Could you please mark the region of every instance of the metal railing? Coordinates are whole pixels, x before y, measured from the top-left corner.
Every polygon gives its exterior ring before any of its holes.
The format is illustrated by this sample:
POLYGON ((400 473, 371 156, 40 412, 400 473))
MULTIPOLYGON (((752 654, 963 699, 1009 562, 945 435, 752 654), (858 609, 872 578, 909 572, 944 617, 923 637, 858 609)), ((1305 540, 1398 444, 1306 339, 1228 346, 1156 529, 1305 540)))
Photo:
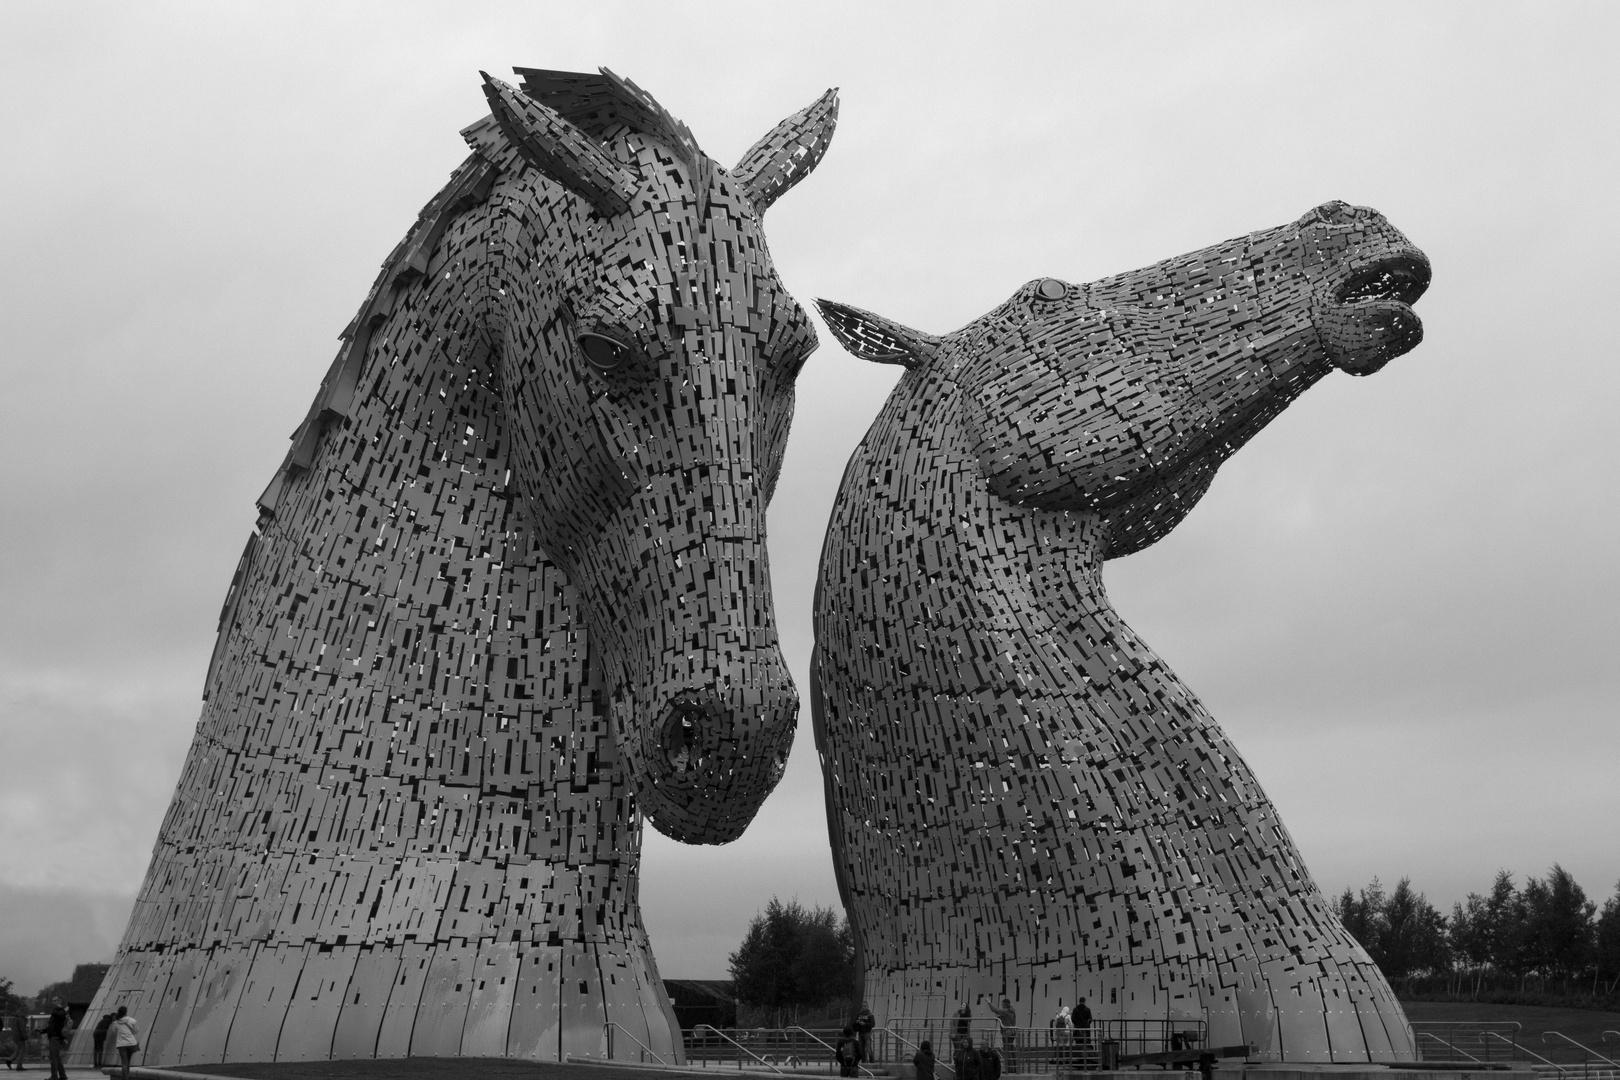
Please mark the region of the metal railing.
MULTIPOLYGON (((875 1039, 881 1039, 886 1043, 891 1040, 905 1050, 909 1050, 912 1055, 920 1053, 920 1042, 914 1043, 890 1028, 875 1029, 871 1034, 875 1039)), ((940 1060, 936 1057, 936 1076, 948 1075, 954 1078, 956 1074, 956 1070, 952 1065, 940 1060)), ((875 1056, 873 1060, 881 1060, 875 1056)))
MULTIPOLYGON (((723 1031, 706 1024, 698 1024, 684 1034, 685 1050, 689 1064, 722 1066, 734 1064, 740 1070, 749 1062, 781 1075, 786 1075, 784 1068, 796 1073, 824 1072, 830 1075, 837 1072, 833 1043, 842 1033, 836 1029, 819 1029, 815 1031, 801 1027, 738 1029, 723 1031)), ((862 1069, 866 1076, 874 1075, 870 1070, 862 1069)))
POLYGON ((1429 1032, 1419 1030, 1412 1033, 1418 1061, 1429 1062, 1455 1062, 1462 1061, 1485 1064, 1484 1060, 1475 1054, 1452 1045, 1440 1037, 1429 1032))
POLYGON ((1114 1060, 1128 1056, 1204 1048, 1208 1036, 1204 1020, 1100 1020, 1085 1029, 1037 1028, 1006 1028, 993 1020, 953 1018, 899 1018, 873 1033, 873 1062, 908 1062, 922 1040, 930 1041, 941 1071, 953 1074, 954 1051, 964 1031, 975 1047, 991 1047, 1000 1053, 1003 1073, 1050 1073, 1098 1070, 1107 1054, 1114 1060))
POLYGON ((1613 1077, 1620 1074, 1620 1064, 1604 1055, 1557 1031, 1548 1031, 1541 1034, 1544 1045, 1551 1038, 1555 1038, 1581 1052, 1582 1060, 1578 1066, 1570 1066, 1570 1071, 1576 1071, 1585 1080, 1594 1080, 1598 1077, 1613 1077), (1594 1061, 1603 1063, 1596 1066, 1594 1061))
MULTIPOLYGON (((815 1032, 797 1025, 792 1025, 782 1031, 803 1036, 823 1050, 829 1062, 829 1070, 836 1062, 836 1046, 821 1038, 815 1032)), ((859 1075, 875 1077, 875 1072, 863 1065, 857 1067, 859 1075)), ((835 1037, 842 1038, 842 1033, 838 1032, 835 1037)), ((800 1066, 797 1071, 804 1071, 800 1066)))
POLYGON ((1424 1021, 1409 1025, 1417 1051, 1418 1061, 1462 1061, 1483 1063, 1520 1061, 1518 1041, 1521 1025, 1517 1022, 1424 1021))
POLYGON ((1555 1063, 1527 1048, 1492 1031, 1484 1031, 1487 1040, 1508 1043, 1514 1052, 1527 1058, 1532 1059, 1535 1064, 1554 1071, 1562 1078, 1567 1072, 1566 1066, 1555 1063))
POLYGON ((640 1052, 638 1059, 644 1063, 649 1055, 661 1065, 669 1066, 670 1063, 644 1043, 631 1032, 614 1021, 608 1021, 604 1025, 606 1056, 610 1060, 628 1060, 628 1058, 620 1058, 615 1051, 615 1031, 620 1032, 638 1047, 640 1052))

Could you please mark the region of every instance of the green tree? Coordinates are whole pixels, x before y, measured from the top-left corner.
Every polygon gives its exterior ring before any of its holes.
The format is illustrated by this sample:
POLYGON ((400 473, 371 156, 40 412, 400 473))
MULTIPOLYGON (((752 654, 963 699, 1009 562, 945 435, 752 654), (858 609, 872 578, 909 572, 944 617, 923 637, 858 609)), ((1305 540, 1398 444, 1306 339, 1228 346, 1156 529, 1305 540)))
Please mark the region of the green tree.
POLYGON ((1334 904, 1335 912, 1344 926, 1377 963, 1382 939, 1385 926, 1384 919, 1385 893, 1376 875, 1370 884, 1356 895, 1347 887, 1334 904))
POLYGON ((1545 881, 1528 880, 1524 890, 1524 950, 1527 967, 1539 971, 1545 978, 1560 978, 1566 983, 1577 972, 1583 972, 1590 962, 1594 935, 1593 916, 1595 908, 1573 877, 1558 864, 1554 864, 1545 881))
POLYGON ((16 1015, 24 1014, 29 1011, 27 1001, 19 995, 14 992, 12 981, 8 979, 0 978, 0 1018, 16 1015))
POLYGON ((855 995, 855 981, 853 939, 848 924, 828 908, 805 909, 796 899, 785 904, 773 896, 764 911, 751 920, 743 941, 728 959, 737 1000, 743 1004, 771 1009, 778 1027, 802 1008, 813 1008, 855 995))
POLYGON ((1449 968, 1451 960, 1446 938, 1446 919, 1428 902, 1425 895, 1412 889, 1410 879, 1403 877, 1382 905, 1378 953, 1374 958, 1387 977, 1399 980, 1420 973, 1433 973, 1449 968))
POLYGON ((37 1014, 50 1012, 54 1000, 59 998, 65 1001, 72 986, 71 981, 63 981, 50 984, 42 988, 34 996, 29 1004, 29 1012, 37 1014))
POLYGON ((1620 985, 1620 882, 1616 883, 1615 894, 1606 901, 1596 923, 1594 938, 1595 976, 1608 979, 1607 994, 1613 994, 1620 985))
POLYGON ((1489 963, 1497 972, 1512 976, 1522 976, 1527 964, 1524 929, 1525 902, 1521 893, 1514 887, 1512 873, 1504 869, 1498 871, 1489 894, 1485 897, 1483 906, 1484 922, 1482 930, 1486 938, 1489 963))

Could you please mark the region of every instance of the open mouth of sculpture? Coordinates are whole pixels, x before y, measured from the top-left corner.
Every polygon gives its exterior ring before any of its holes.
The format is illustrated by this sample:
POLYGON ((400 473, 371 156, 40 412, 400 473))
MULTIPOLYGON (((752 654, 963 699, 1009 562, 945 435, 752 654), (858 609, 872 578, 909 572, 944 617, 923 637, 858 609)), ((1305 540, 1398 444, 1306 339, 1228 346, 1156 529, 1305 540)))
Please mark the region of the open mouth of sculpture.
POLYGON ((1333 301, 1318 317, 1317 328, 1332 364, 1349 374, 1364 375, 1377 371, 1390 360, 1412 350, 1423 338, 1423 325, 1411 306, 1426 290, 1430 281, 1430 266, 1420 253, 1409 250, 1389 254, 1355 270, 1333 293, 1333 301))
POLYGON ((1430 284, 1431 271, 1426 262, 1407 254, 1400 254, 1387 257, 1359 270, 1337 290, 1335 298, 1338 303, 1352 305, 1380 301, 1393 301, 1409 306, 1422 296, 1430 284))

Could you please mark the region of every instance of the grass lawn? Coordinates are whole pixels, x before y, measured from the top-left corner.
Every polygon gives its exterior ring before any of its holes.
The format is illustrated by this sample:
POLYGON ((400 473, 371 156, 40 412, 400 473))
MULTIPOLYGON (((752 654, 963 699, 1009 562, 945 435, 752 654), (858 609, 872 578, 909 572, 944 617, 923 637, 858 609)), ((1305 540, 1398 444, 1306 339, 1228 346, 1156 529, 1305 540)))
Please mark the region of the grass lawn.
POLYGON ((1401 1001, 1410 1022, 1437 1021, 1475 1021, 1494 1022, 1517 1021, 1521 1026, 1518 1042, 1521 1046, 1552 1061, 1563 1063, 1578 1062, 1582 1058, 1580 1052, 1557 1039, 1543 1040, 1543 1032, 1556 1031, 1612 1059, 1620 1060, 1620 1037, 1611 1035, 1607 1045, 1601 1039, 1603 1031, 1620 1031, 1620 1013, 1577 1009, 1462 1002, 1401 1001))
POLYGON ((435 1080, 441 1076, 461 1080, 653 1080, 662 1074, 645 1070, 496 1058, 455 1057, 451 1058, 415 1058, 263 1063, 236 1063, 178 1066, 177 1070, 256 1080, 435 1080))

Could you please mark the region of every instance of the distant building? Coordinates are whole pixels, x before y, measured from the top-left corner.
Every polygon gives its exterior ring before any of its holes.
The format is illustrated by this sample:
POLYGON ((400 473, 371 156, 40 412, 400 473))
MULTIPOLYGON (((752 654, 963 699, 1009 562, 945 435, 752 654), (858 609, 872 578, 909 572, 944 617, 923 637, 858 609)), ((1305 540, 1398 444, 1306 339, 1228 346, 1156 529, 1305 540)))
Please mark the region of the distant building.
POLYGON ((75 1028, 80 1026, 109 968, 109 964, 80 964, 75 967, 72 979, 61 987, 60 994, 75 1028))
POLYGON ((737 1025, 737 1009, 732 980, 677 980, 665 979, 664 986, 673 1006, 679 1027, 686 1032, 701 1023, 718 1029, 733 1028, 737 1025))

